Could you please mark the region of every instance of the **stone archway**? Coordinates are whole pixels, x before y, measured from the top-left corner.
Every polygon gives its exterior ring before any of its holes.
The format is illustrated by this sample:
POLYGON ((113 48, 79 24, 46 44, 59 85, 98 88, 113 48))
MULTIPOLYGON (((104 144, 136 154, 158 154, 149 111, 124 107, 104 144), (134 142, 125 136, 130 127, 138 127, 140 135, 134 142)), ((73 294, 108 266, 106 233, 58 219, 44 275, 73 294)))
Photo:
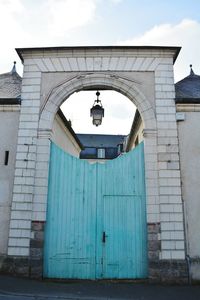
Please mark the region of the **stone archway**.
MULTIPOLYGON (((153 164, 153 169, 156 169, 156 147, 152 149, 152 145, 156 145, 156 123, 154 110, 149 102, 144 95, 134 83, 124 78, 121 78, 112 74, 94 74, 84 74, 70 80, 65 81, 52 88, 48 95, 40 112, 40 118, 39 123, 37 155, 36 178, 41 175, 41 170, 44 163, 42 154, 46 153, 47 163, 50 156, 50 140, 52 124, 56 113, 61 104, 73 93, 79 91, 86 89, 92 89, 100 88, 118 91, 130 99, 137 107, 141 115, 145 125, 144 140, 145 145, 146 175, 147 213, 147 219, 148 217, 149 208, 152 209, 152 202, 147 200, 158 195, 158 178, 154 176, 154 186, 153 195, 151 194, 152 190, 152 184, 151 173, 153 164), (152 160, 153 156, 155 160, 152 160), (151 164, 148 163, 151 160, 151 164)), ((43 204, 43 210, 46 211, 47 203, 48 175, 48 168, 42 170, 43 176, 43 180, 46 181, 46 191, 43 189, 41 194, 35 192, 33 202, 37 203, 38 197, 43 204)), ((36 190, 41 190, 36 185, 35 186, 36 190)))
POLYGON ((51 130, 52 125, 55 114, 63 102, 72 94, 79 91, 92 88, 96 89, 100 89, 102 88, 107 89, 114 90, 124 95, 128 98, 135 104, 138 109, 145 124, 145 128, 149 130, 156 130, 155 114, 151 104, 146 98, 142 92, 137 88, 133 81, 131 81, 127 78, 120 77, 113 74, 99 73, 95 73, 81 74, 70 80, 65 81, 52 88, 42 107, 41 112, 39 124, 39 130, 51 130))
POLYGON ((24 64, 24 72, 22 84, 22 101, 19 127, 14 186, 11 212, 8 251, 8 255, 13 261, 14 267, 16 256, 19 262, 23 256, 26 261, 28 270, 42 274, 42 255, 43 241, 37 238, 43 230, 46 217, 46 206, 48 179, 49 148, 52 122, 58 107, 73 93, 82 89, 102 87, 112 89, 123 94, 135 103, 142 117, 144 124, 146 176, 147 208, 147 216, 149 227, 149 255, 153 263, 150 267, 155 271, 155 277, 159 276, 157 270, 159 270, 161 277, 165 277, 166 268, 170 268, 172 277, 181 277, 185 256, 184 245, 183 214, 180 181, 179 153, 174 98, 173 64, 180 50, 178 47, 63 47, 16 49, 24 64), (44 84, 49 87, 49 93, 44 102, 42 89, 44 84), (52 84, 57 74, 56 83, 50 86, 46 75, 50 75, 52 84), (181 261, 180 268, 176 261, 181 261), (151 98, 148 91, 151 90, 151 98))

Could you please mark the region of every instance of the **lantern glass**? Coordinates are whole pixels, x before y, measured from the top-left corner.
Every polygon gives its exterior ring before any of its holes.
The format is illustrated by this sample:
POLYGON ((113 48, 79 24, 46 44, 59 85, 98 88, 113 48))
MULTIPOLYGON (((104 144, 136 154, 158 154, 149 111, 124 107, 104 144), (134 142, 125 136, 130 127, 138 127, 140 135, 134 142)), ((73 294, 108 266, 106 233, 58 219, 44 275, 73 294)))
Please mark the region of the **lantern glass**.
POLYGON ((90 110, 90 115, 93 119, 93 125, 97 126, 101 125, 102 121, 102 119, 104 116, 104 110, 100 100, 99 99, 100 94, 98 90, 96 94, 97 98, 94 102, 93 106, 90 110))
POLYGON ((90 111, 90 114, 93 119, 93 123, 96 127, 97 126, 101 125, 102 121, 102 119, 104 116, 104 111, 103 107, 97 104, 98 105, 93 106, 90 111))

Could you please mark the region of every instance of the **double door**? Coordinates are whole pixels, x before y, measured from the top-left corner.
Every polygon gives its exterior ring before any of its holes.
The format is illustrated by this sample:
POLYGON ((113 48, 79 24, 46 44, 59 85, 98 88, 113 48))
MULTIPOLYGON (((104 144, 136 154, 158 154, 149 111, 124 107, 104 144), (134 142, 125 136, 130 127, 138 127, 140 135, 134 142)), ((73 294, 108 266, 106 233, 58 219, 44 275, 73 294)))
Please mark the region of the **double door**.
POLYGON ((44 266, 44 276, 54 278, 87 279, 122 279, 145 278, 147 274, 146 208, 145 199, 144 156, 143 143, 134 150, 116 159, 102 164, 98 163, 92 164, 70 156, 52 142, 49 176, 47 219, 45 233, 44 266))

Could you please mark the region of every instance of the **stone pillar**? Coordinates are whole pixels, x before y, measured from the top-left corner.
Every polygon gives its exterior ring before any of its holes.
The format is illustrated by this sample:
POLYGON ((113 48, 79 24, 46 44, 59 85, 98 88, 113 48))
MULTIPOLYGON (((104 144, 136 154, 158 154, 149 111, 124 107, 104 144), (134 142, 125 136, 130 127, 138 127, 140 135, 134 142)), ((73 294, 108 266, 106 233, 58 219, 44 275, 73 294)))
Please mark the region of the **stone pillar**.
POLYGON ((32 206, 35 178, 36 154, 37 138, 37 134, 40 105, 40 91, 41 73, 35 65, 31 65, 29 61, 29 65, 24 67, 24 77, 22 81, 21 107, 18 136, 18 141, 16 158, 15 173, 12 204, 11 209, 10 228, 9 232, 8 255, 14 257, 24 257, 28 259, 30 254, 29 250, 31 234, 32 206))
POLYGON ((183 206, 181 192, 179 153, 177 128, 175 102, 174 100, 175 96, 173 70, 173 63, 171 58, 164 58, 155 72, 155 85, 156 107, 157 128, 158 158, 159 193, 160 205, 160 220, 161 230, 160 234, 161 244, 160 261, 166 261, 159 265, 161 276, 165 277, 166 279, 172 277, 180 278, 186 275, 185 264, 185 242, 183 220, 183 206), (168 268, 170 271, 166 272, 168 268))

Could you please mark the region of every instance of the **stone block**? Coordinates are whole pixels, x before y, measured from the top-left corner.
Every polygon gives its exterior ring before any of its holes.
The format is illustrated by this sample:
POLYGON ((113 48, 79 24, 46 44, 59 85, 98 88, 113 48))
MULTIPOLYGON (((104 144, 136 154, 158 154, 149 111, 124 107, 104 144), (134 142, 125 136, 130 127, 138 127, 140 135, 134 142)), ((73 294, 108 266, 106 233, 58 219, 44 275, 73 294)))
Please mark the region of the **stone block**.
POLYGON ((27 71, 23 72, 23 77, 26 78, 41 78, 41 72, 37 71, 39 72, 25 72, 27 71))
POLYGON ((40 212, 38 212, 34 211, 33 214, 33 220, 38 221, 46 221, 46 211, 40 212))
POLYGON ((8 249, 8 255, 11 256, 29 256, 29 248, 27 247, 22 247, 18 246, 17 248, 17 246, 15 247, 9 246, 8 249))
POLYGON ((149 223, 151 224, 148 223, 147 227, 148 225, 148 233, 151 233, 154 234, 152 233, 156 234, 160 232, 160 223, 149 223))
MULTIPOLYGON (((79 71, 77 60, 75 57, 69 57, 68 60, 71 70, 75 71, 79 71)), ((93 65, 92 63, 91 66, 93 65)), ((55 67, 57 68, 56 65, 55 67)), ((91 59, 90 57, 89 59, 91 59)))
MULTIPOLYGON (((22 93, 29 93, 29 92, 31 93, 40 92, 40 87, 39 83, 38 85, 23 85, 22 83, 22 93)), ((22 100, 22 104, 23 106, 23 102, 22 100)))
MULTIPOLYGON (((86 65, 85 58, 83 57, 78 57, 77 60, 78 68, 81 72, 82 71, 86 70, 86 65)), ((66 62, 63 62, 63 58, 62 58, 60 59, 62 63, 64 68, 67 69, 65 68, 70 68, 69 64, 68 66, 66 62)))
POLYGON ((176 250, 184 250, 185 246, 185 245, 184 241, 177 241, 176 240, 175 245, 176 250))
MULTIPOLYGON (((56 72, 56 69, 53 63, 52 64, 52 60, 48 57, 47 58, 43 58, 43 62, 47 67, 49 72, 56 72)), ((63 65, 62 66, 63 68, 63 65)), ((63 69, 64 71, 64 68, 63 69)))
POLYGON ((42 249, 44 244, 43 240, 41 240, 31 239, 30 242, 30 247, 33 248, 38 248, 42 249))
POLYGON ((27 86, 26 85, 28 86, 33 85, 39 85, 41 80, 39 76, 39 79, 38 76, 36 77, 32 77, 34 78, 29 77, 27 78, 23 78, 23 86, 27 86))
MULTIPOLYGON (((128 57, 126 62, 124 66, 124 70, 128 71, 132 70, 132 68, 136 58, 134 57, 128 57)), ((117 64, 117 61, 116 62, 117 64)), ((114 65, 113 66, 114 68, 114 65)))
POLYGON ((44 222, 40 222, 32 221, 31 226, 31 230, 34 231, 44 231, 44 227, 45 223, 44 222))
MULTIPOLYGON (((54 57, 56 58, 52 57, 51 60, 52 64, 54 67, 55 71, 59 72, 63 72, 64 70, 64 69, 60 60, 60 58, 54 57)), ((47 67, 49 68, 49 66, 47 63, 47 67)), ((77 67, 77 62, 76 65, 77 67)), ((77 68, 78 70, 78 67, 77 68)))
POLYGON ((35 240, 44 241, 44 232, 42 231, 36 231, 34 235, 35 240))
POLYGON ((31 259, 37 260, 41 260, 43 257, 43 249, 39 248, 31 248, 30 251, 30 255, 31 259))
POLYGON ((158 251, 159 251, 161 247, 160 246, 160 241, 156 240, 149 240, 148 243, 148 250, 153 252, 158 251))
POLYGON ((175 170, 179 170, 180 169, 180 165, 179 162, 170 161, 170 163, 168 160, 167 165, 167 169, 175 170))
POLYGON ((68 57, 61 57, 59 58, 62 66, 65 72, 66 71, 71 71, 71 70, 68 59, 66 58, 68 57))

